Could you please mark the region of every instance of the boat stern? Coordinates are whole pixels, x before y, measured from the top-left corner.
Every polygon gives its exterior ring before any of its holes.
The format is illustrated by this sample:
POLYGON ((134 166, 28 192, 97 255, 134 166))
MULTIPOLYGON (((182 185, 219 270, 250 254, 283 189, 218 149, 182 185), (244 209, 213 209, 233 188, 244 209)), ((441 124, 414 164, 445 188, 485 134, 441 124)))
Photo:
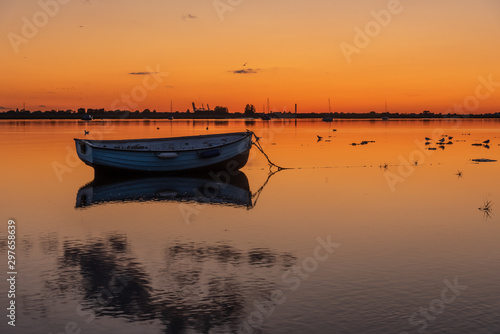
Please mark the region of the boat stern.
POLYGON ((88 143, 87 141, 74 138, 75 142, 77 154, 80 159, 85 163, 88 165, 92 166, 93 161, 92 154, 92 148, 88 143))

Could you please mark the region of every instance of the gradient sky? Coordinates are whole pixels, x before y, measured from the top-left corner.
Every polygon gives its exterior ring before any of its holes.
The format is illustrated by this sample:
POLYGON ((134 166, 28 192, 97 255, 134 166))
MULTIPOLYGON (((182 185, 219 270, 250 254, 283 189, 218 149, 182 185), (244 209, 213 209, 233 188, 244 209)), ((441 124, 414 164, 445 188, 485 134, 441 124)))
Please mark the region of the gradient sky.
MULTIPOLYGON (((346 1, 248 0, 217 0, 219 4, 236 4, 220 18, 212 0, 64 0, 55 14, 31 36, 13 48, 13 36, 23 37, 24 17, 33 23, 33 15, 43 21, 42 9, 38 1, 0 0, 0 111, 12 108, 22 108, 23 101, 30 110, 93 108, 110 108, 131 104, 140 110, 147 108, 169 112, 171 99, 175 110, 185 111, 192 103, 227 106, 232 112, 243 111, 245 104, 252 103, 261 111, 268 97, 273 111, 292 110, 296 102, 300 112, 328 111, 328 97, 332 102, 332 111, 349 112, 384 111, 386 100, 390 112, 447 112, 455 104, 463 104, 466 98, 475 95, 480 76, 500 82, 500 0, 401 0, 401 12, 392 16, 389 24, 382 28, 348 62, 341 49, 341 42, 355 46, 356 27, 364 30, 367 23, 375 22, 371 11, 387 10, 389 1, 369 0, 346 1), (142 86, 145 79, 151 84, 156 82, 143 73, 159 69, 162 81, 153 89, 147 90, 142 86), (145 91, 147 96, 123 104, 122 96, 145 91)), ((483 98, 473 112, 500 112, 500 84, 488 98, 483 98)))

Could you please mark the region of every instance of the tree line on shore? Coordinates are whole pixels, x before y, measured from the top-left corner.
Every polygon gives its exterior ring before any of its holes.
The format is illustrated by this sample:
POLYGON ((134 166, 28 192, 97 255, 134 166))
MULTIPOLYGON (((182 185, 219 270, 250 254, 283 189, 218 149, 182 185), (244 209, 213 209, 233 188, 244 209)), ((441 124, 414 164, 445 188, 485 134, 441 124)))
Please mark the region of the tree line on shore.
POLYGON ((178 119, 215 118, 259 118, 266 115, 272 118, 323 118, 328 117, 342 119, 375 119, 379 118, 428 119, 457 118, 500 118, 500 112, 481 114, 434 113, 427 111, 419 113, 375 112, 376 111, 364 112, 298 113, 293 113, 289 111, 262 113, 256 112, 255 106, 251 104, 247 104, 243 112, 236 112, 230 113, 227 107, 218 106, 211 110, 202 110, 198 109, 193 111, 187 110, 184 112, 177 111, 173 112, 159 112, 148 109, 131 111, 127 110, 106 110, 103 108, 98 109, 88 108, 89 109, 81 108, 75 111, 70 109, 67 110, 33 111, 22 109, 11 110, 0 112, 0 119, 81 119, 88 115, 92 116, 93 119, 170 119, 174 118, 178 119))

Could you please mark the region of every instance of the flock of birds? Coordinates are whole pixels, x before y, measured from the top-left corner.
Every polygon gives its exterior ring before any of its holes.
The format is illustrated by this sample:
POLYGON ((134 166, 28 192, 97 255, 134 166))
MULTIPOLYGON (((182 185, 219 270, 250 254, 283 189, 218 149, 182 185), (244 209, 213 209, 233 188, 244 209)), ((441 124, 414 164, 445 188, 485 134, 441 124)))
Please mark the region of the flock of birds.
MULTIPOLYGON (((447 145, 453 145, 453 140, 454 136, 442 135, 442 137, 434 143, 438 146, 436 147, 427 147, 426 150, 437 150, 437 148, 444 150, 447 145)), ((481 143, 473 143, 472 146, 480 146, 489 149, 490 139, 486 139, 481 143)), ((359 143, 355 142, 348 144, 352 146, 362 145, 366 145, 369 143, 374 143, 374 141, 362 141, 359 143)), ((432 139, 428 137, 425 137, 425 145, 427 146, 432 144, 432 139)), ((317 141, 319 142, 325 139, 323 136, 317 135, 317 141)), ((330 142, 330 140, 325 140, 325 142, 330 142)), ((338 130, 334 129, 332 130, 335 132, 338 130)), ((328 136, 329 139, 333 136, 328 136)))
MULTIPOLYGON (((437 150, 437 148, 440 147, 439 148, 444 150, 447 144, 448 145, 452 145, 453 143, 453 141, 452 141, 454 137, 446 135, 443 135, 441 139, 437 140, 435 144, 439 145, 436 147, 428 147, 427 150, 437 150)), ((432 140, 431 138, 427 137, 425 137, 426 143, 425 141, 425 145, 430 145, 432 140)))
MULTIPOLYGON (((444 135, 441 138, 434 143, 438 145, 438 147, 428 147, 427 150, 437 150, 437 148, 443 149, 444 150, 447 144, 448 145, 452 145, 453 143, 452 139, 455 137, 444 135)), ((490 148, 489 144, 491 139, 487 139, 480 143, 473 143, 470 145, 475 146, 483 147, 488 149, 490 148)), ((425 145, 429 145, 432 144, 432 139, 428 137, 425 137, 426 143, 425 141, 425 145)))

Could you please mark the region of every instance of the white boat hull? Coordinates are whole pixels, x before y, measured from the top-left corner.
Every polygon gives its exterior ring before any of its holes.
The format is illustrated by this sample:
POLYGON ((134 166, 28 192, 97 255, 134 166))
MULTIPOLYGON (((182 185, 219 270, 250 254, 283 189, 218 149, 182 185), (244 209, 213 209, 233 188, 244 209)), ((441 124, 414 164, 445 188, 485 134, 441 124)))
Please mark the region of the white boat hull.
POLYGON ((238 133, 183 137, 155 139, 123 140, 95 141, 91 140, 75 139, 76 149, 79 158, 88 165, 100 170, 117 170, 133 172, 168 173, 185 172, 199 170, 222 169, 235 170, 241 168, 246 164, 252 143, 252 131, 238 133))

